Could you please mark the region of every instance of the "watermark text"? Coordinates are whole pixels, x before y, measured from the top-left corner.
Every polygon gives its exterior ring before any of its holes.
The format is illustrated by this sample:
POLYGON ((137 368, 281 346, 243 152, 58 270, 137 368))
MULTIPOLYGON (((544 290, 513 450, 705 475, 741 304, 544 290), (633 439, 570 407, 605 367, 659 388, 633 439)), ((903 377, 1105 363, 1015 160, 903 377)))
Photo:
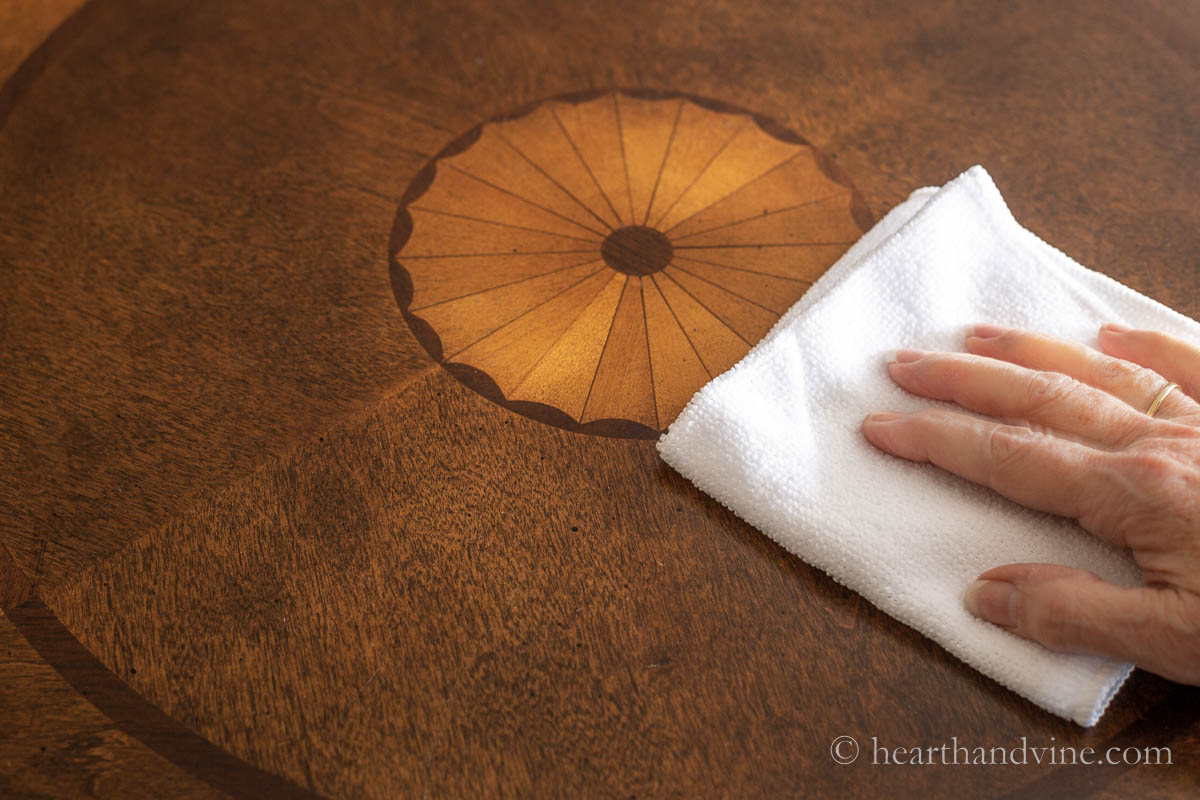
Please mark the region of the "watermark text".
POLYGON ((871 765, 904 766, 943 765, 1038 765, 1055 766, 1078 765, 1173 765, 1172 749, 1165 746, 1124 747, 1118 746, 1080 746, 1056 744, 1052 736, 1048 744, 1031 744, 1026 736, 1009 745, 978 745, 959 741, 957 736, 936 744, 898 745, 881 742, 874 736, 862 744, 853 736, 841 735, 830 742, 830 756, 838 764, 851 764, 869 755, 871 765))

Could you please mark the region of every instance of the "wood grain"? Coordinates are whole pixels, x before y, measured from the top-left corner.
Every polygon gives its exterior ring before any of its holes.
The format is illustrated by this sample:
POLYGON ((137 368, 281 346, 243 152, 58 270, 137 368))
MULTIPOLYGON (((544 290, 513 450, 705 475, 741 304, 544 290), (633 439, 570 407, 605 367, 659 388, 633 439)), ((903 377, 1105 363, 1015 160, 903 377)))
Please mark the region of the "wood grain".
POLYGON ((652 375, 661 376, 655 381, 654 393, 659 419, 674 419, 692 397, 689 387, 697 382, 704 383, 713 377, 704 365, 691 341, 666 301, 654 280, 642 280, 642 298, 649 337, 652 375))
POLYGON ((684 270, 669 268, 663 271, 664 277, 670 280, 726 324, 748 343, 755 343, 764 336, 778 319, 778 315, 770 309, 752 301, 734 291, 725 289, 714 283, 703 280, 684 270))
POLYGON ((631 276, 626 279, 623 295, 615 311, 605 338, 604 348, 584 410, 582 421, 627 417, 650 427, 658 427, 654 401, 654 390, 642 294, 643 278, 631 276))
POLYGON ((450 359, 462 357, 469 363, 468 350, 491 335, 526 318, 526 315, 575 290, 568 298, 581 307, 591 298, 592 294, 578 292, 578 286, 606 271, 600 259, 593 259, 529 279, 502 283, 496 288, 477 292, 457 299, 420 309, 422 316, 439 331, 443 350, 450 359))
POLYGON ((670 101, 649 100, 617 94, 618 127, 622 137, 621 145, 626 174, 631 211, 629 225, 644 224, 648 221, 651 204, 656 194, 666 162, 678 131, 678 122, 685 100, 678 99, 673 110, 670 101))
POLYGON ((511 395, 514 399, 540 403, 561 408, 572 417, 582 418, 591 388, 591 380, 596 374, 607 336, 628 278, 621 275, 608 275, 606 284, 571 323, 569 328, 535 364, 533 368, 511 395))
POLYGON ((669 276, 664 273, 650 278, 695 350, 710 375, 717 376, 737 362, 750 346, 750 342, 739 334, 727 321, 721 319, 669 276))
POLYGON ((690 256, 676 255, 672 265, 677 271, 685 272, 729 291, 736 291, 748 300, 766 307, 781 315, 799 299, 812 281, 796 278, 774 276, 748 268, 723 265, 690 256))
POLYGON ((475 343, 453 356, 459 362, 468 364, 477 363, 492 367, 489 374, 506 394, 512 394, 553 345, 564 336, 572 324, 613 278, 610 272, 594 262, 585 267, 586 275, 509 323, 490 332, 475 343))
POLYGON ((6 723, 0 731, 0 793, 11 798, 78 797, 127 798, 133 796, 167 796, 183 798, 220 798, 225 794, 194 777, 123 732, 43 660, 5 616, 0 617, 0 718, 6 723))
POLYGON ((548 408, 566 415, 567 429, 645 436, 666 429, 682 406, 676 398, 692 396, 704 382, 695 370, 651 372, 648 354, 674 345, 647 341, 635 347, 630 336, 650 337, 640 278, 616 308, 610 326, 570 326, 594 296, 591 280, 575 288, 577 272, 552 265, 562 255, 597 255, 614 272, 639 276, 660 273, 705 311, 681 310, 690 325, 717 329, 693 332, 692 345, 702 349, 716 342, 717 352, 703 354, 714 364, 731 364, 761 338, 787 306, 864 231, 862 199, 799 135, 712 101, 657 92, 601 92, 547 101, 488 122, 452 143, 414 181, 399 212, 393 258, 403 288, 397 299, 433 357, 471 368, 467 374, 507 408, 531 411, 538 420, 554 422, 548 408), (712 248, 726 250, 721 284, 672 267, 676 254, 712 248), (758 244, 784 248, 781 271, 796 283, 763 282, 756 268, 758 244), (567 364, 593 363, 597 369, 588 377, 547 365, 547 358, 567 364), (502 256, 496 242, 477 234, 480 224, 507 232, 502 256), (517 395, 517 387, 540 365, 538 390, 517 395), (554 405, 553 397, 575 398, 584 382, 585 404, 554 405), (622 429, 589 425, 600 420, 633 424, 622 429), (460 237, 450 221, 468 222, 468 237, 460 237), (733 330, 742 344, 731 350, 727 330, 733 330), (801 260, 788 255, 796 248, 811 250, 801 260), (657 402, 656 390, 672 399, 665 405, 657 402), (747 296, 773 294, 765 304, 747 296), (607 355, 598 362, 591 358, 597 347, 607 355))
POLYGON ((14 796, 242 795, 421 796, 1194 796, 1197 693, 1138 672, 1098 727, 1084 732, 1023 702, 777 548, 659 464, 644 423, 580 422, 589 402, 569 377, 601 366, 603 317, 626 319, 633 370, 604 369, 606 404, 638 385, 634 416, 670 418, 695 385, 750 344, 709 309, 702 283, 781 314, 847 245, 733 236, 741 228, 784 237, 841 219, 860 228, 919 186, 940 183, 977 161, 988 166, 1018 219, 1069 254, 1193 316, 1200 315, 1200 208, 1195 203, 1200 47, 1192 8, 1169 3, 814 3, 784 12, 770 3, 451 3, 97 0, 35 52, 0 95, 0 541, 12 558, 0 572, 7 617, 0 629, 0 792, 14 796), (673 265, 640 279, 617 274, 553 324, 566 327, 509 392, 476 366, 445 361, 431 326, 406 311, 497 288, 478 276, 511 269, 514 281, 595 259, 609 229, 671 218, 673 265), (831 763, 828 743, 840 734, 904 744, 944 742, 1172 746, 1174 767, 883 768, 831 763), (464 157, 456 186, 505 225, 411 208, 445 171, 436 162, 464 157), (857 188, 862 202, 789 205, 788 193, 819 190, 822 177, 857 188), (779 143, 779 158, 734 154, 755 129, 779 143), (537 207, 496 189, 503 179, 538 188, 537 207), (616 147, 625 156, 585 170, 583 157, 616 147), (648 175, 668 125, 666 155, 648 195, 648 175), (507 158, 467 160, 485 139, 507 158), (787 148, 816 153, 807 169, 787 148))
POLYGON ((65 19, 82 5, 82 0, 6 0, 0 4, 0 81, 6 81, 17 68, 44 39, 65 19))
MULTIPOLYGON (((5 724, 0 727, 0 794, 13 798, 170 796, 184 798, 217 798, 227 796, 208 783, 189 774, 123 730, 43 658, 5 614, 0 615, 0 718, 5 724)), ((69 28, 86 24, 86 16, 76 15, 81 4, 78 0, 51 0, 0 3, 0 82, 4 81, 59 23, 69 28)), ((0 607, 29 599, 29 583, 11 572, 15 567, 5 554, 0 554, 9 573, 0 581, 0 593, 6 594, 0 607), (14 596, 11 591, 20 585, 24 589, 14 596)), ((15 91, 24 87, 21 78, 14 78, 4 89, 5 100, 15 97, 15 91)), ((35 74, 45 53, 38 53, 23 65, 28 75, 35 74)))

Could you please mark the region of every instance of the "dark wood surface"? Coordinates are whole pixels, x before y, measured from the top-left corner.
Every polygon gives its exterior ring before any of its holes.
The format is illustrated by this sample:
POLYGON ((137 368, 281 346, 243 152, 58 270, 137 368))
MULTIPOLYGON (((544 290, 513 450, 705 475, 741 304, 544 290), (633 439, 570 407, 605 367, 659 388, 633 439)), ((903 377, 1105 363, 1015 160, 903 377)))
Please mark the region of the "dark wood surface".
MULTIPOLYGON (((565 94, 626 88, 700 96, 760 115, 812 142, 877 217, 917 186, 941 183, 976 162, 989 168, 1020 221, 1069 254, 1193 316, 1200 316, 1200 112, 1200 11, 1168 2, 703 4, 282 2, 186 3, 92 0, 27 57, 0 90, 0 691, 0 793, 11 796, 812 796, 922 794, 1188 797, 1200 790, 1199 692, 1137 672, 1098 727, 1084 731, 1018 699, 771 544, 660 464, 650 440, 571 431, 502 406, 434 359, 410 326, 394 290, 388 243, 403 196, 435 154, 481 123, 565 94), (834 764, 828 746, 840 734, 903 746, 946 743, 1173 747, 1175 766, 888 767, 834 764)), ((72 4, 42 3, 0 37, 0 52, 13 66, 72 4)))

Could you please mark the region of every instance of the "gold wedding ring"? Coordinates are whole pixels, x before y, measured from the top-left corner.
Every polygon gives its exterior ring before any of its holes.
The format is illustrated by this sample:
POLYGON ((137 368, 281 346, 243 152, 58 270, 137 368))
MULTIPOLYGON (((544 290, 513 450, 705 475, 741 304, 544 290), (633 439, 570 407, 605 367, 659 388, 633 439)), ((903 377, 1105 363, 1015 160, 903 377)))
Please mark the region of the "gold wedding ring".
POLYGON ((1157 395, 1145 413, 1150 417, 1154 416, 1167 396, 1174 390, 1179 388, 1177 383, 1170 382, 1166 385, 1157 395))

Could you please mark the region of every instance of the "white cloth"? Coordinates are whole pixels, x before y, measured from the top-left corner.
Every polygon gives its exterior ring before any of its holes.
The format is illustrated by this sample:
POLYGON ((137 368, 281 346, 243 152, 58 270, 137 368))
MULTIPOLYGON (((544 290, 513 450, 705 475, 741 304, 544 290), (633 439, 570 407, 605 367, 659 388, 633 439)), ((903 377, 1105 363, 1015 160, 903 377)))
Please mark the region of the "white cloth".
POLYGON ((970 616, 961 602, 964 589, 985 569, 1012 562, 1046 562, 1083 568, 1122 585, 1136 585, 1142 578, 1132 559, 1087 534, 1073 522, 1032 511, 932 466, 900 461, 873 448, 859 431, 862 418, 876 410, 912 411, 933 403, 898 389, 885 373, 886 352, 901 347, 959 351, 970 324, 987 322, 1042 331, 1094 345, 1099 324, 1112 321, 1200 340, 1199 324, 1070 259, 1016 223, 987 172, 976 166, 942 188, 921 189, 887 215, 834 265, 743 360, 701 389, 657 444, 662 458, 701 489, 793 553, 859 593, 892 616, 928 636, 963 661, 1049 711, 1089 727, 1096 722, 1131 670, 1130 664, 1098 657, 1059 654, 970 616))

